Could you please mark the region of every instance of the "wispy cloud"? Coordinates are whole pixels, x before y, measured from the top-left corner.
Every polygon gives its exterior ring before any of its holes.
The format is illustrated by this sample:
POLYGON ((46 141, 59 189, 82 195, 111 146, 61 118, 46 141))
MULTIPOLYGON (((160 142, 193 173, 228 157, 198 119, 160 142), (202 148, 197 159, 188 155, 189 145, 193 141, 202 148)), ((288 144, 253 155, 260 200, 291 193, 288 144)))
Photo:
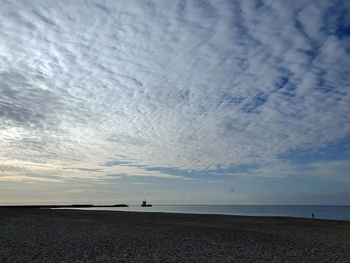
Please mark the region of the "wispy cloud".
POLYGON ((144 185, 149 186, 158 185, 154 183, 142 182, 133 182, 130 184, 139 185, 144 185))
POLYGON ((21 182, 40 183, 44 182, 45 183, 58 183, 62 182, 62 180, 50 178, 37 177, 33 176, 21 175, 17 175, 15 176, 0 176, 0 181, 15 182, 21 182))
POLYGON ((287 2, 255 1, 80 1, 27 1, 18 0, 0 2, 0 159, 6 161, 30 162, 40 164, 54 163, 59 171, 68 167, 72 173, 101 178, 101 173, 179 178, 167 173, 147 170, 147 167, 174 168, 185 170, 211 170, 228 168, 244 164, 265 166, 263 174, 292 175, 290 164, 280 162, 279 156, 294 150, 320 149, 350 135, 350 99, 349 4, 345 1, 291 1, 287 2), (111 167, 100 165, 109 162, 111 167))

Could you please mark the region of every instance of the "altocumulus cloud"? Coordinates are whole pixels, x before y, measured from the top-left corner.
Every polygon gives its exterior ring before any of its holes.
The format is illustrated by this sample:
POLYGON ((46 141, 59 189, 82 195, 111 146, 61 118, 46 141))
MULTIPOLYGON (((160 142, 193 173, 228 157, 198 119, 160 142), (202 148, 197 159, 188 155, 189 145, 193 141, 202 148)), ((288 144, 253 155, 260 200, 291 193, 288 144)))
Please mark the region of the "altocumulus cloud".
POLYGON ((320 149, 329 143, 346 138, 350 132, 349 84, 350 80, 349 1, 99 1, 22 1, 0 1, 0 157, 2 161, 15 161, 62 164, 64 168, 76 162, 93 164, 89 169, 108 169, 100 164, 112 159, 118 161, 121 155, 135 169, 140 166, 201 170, 231 167, 242 164, 275 162, 281 154, 294 150, 320 149))

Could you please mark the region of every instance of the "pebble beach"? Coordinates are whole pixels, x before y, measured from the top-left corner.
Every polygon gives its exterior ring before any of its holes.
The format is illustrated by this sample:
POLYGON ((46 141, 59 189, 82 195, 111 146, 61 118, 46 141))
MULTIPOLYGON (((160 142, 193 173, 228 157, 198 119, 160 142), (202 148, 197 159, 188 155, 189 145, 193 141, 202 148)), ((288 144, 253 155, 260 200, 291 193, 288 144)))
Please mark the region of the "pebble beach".
POLYGON ((0 263, 11 262, 350 262, 350 221, 321 220, 281 217, 258 217, 211 215, 130 212, 41 209, 10 209, 0 208, 0 263))

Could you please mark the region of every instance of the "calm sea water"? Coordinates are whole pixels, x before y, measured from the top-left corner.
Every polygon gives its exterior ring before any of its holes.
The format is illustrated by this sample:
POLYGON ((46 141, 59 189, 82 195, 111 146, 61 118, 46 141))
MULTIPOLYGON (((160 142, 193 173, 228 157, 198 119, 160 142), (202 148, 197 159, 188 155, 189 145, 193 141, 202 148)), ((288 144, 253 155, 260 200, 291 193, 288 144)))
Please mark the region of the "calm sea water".
POLYGON ((316 214, 314 218, 345 220, 350 220, 350 206, 337 206, 291 205, 153 205, 153 207, 145 207, 137 206, 123 207, 101 208, 84 208, 84 210, 101 210, 124 211, 154 212, 188 213, 211 214, 241 215, 254 216, 281 216, 296 217, 311 218, 312 213, 316 214))

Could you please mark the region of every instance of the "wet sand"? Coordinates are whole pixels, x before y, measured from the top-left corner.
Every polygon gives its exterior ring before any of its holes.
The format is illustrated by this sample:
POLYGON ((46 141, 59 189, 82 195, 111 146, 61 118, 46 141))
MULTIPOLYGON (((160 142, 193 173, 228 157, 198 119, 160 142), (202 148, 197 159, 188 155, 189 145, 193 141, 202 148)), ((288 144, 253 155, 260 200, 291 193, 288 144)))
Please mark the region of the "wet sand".
POLYGON ((270 217, 255 217, 211 215, 123 212, 35 209, 0 209, 0 262, 157 262, 350 262, 350 221, 318 220, 294 218, 270 217))

